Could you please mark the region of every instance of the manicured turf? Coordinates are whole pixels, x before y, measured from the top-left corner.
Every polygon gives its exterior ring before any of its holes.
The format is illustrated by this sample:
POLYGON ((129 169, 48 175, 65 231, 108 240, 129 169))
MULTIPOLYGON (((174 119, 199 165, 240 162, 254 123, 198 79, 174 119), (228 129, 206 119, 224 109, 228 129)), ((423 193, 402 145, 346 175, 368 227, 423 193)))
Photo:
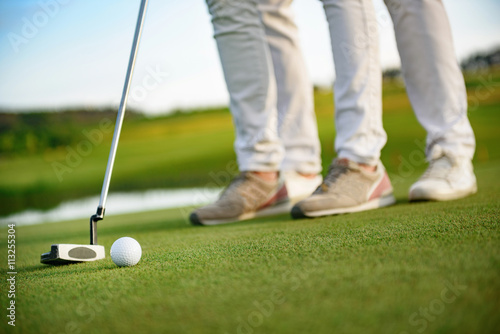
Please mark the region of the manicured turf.
MULTIPOLYGON (((398 203, 392 207, 367 212, 308 220, 292 220, 286 215, 214 227, 192 227, 187 223, 188 208, 107 217, 98 226, 99 240, 108 253, 114 240, 126 235, 137 239, 143 247, 143 258, 136 267, 116 268, 109 256, 103 261, 58 267, 39 265, 40 254, 49 250, 52 243, 88 243, 88 220, 16 227, 16 328, 7 325, 8 286, 5 278, 1 282, 2 333, 467 333, 496 333, 500 327, 500 156, 498 127, 500 103, 498 85, 481 86, 481 80, 469 81, 469 99, 482 98, 480 105, 469 113, 479 143, 474 163, 480 192, 470 198, 444 203, 408 203, 406 198, 409 187, 426 167, 420 146, 423 134, 410 110, 403 88, 396 85, 386 86, 384 122, 390 139, 382 155, 393 182, 398 203), (486 98, 485 89, 478 96, 478 87, 494 89, 486 98)), ((161 168, 176 173, 172 183, 185 181, 203 185, 212 180, 210 172, 221 171, 234 156, 231 149, 232 131, 228 114, 222 112, 142 122, 125 133, 115 181, 122 187, 134 188, 136 177, 152 184, 162 175, 161 168), (184 147, 162 140, 163 135, 190 145, 184 147), (170 155, 158 155, 161 144, 170 155), (188 133, 190 123, 196 130, 188 133), (187 179, 192 171, 194 179, 187 179)), ((90 168, 91 162, 106 158, 107 148, 99 147, 60 184, 49 181, 53 172, 40 157, 20 157, 10 159, 11 165, 2 165, 1 185, 14 192, 38 180, 45 184, 47 193, 102 182, 102 166, 90 168), (38 167, 40 171, 24 182, 18 173, 38 167)), ((316 100, 325 167, 332 155, 331 93, 318 92, 316 100)), ((7 264, 7 230, 1 228, 0 260, 7 264)), ((8 277, 5 264, 2 268, 2 278, 8 277)), ((47 152, 45 158, 52 157, 58 152, 47 152)))
MULTIPOLYGON (((143 246, 143 258, 136 267, 117 268, 108 256, 104 261, 50 268, 38 263, 40 253, 48 251, 51 243, 88 243, 87 221, 75 221, 17 228, 16 329, 7 331, 17 333, 331 333, 338 332, 361 333, 432 333, 492 333, 499 329, 500 289, 500 241, 499 224, 500 202, 500 169, 498 164, 484 164, 477 168, 480 192, 473 197, 452 202, 408 204, 399 190, 397 206, 368 212, 309 220, 292 221, 287 215, 216 227, 192 227, 187 224, 187 211, 182 209, 108 217, 99 225, 99 240, 108 251, 114 240, 122 236, 134 236, 143 246)), ((5 282, 2 282, 2 305, 6 305, 5 282)), ((2 233, 2 255, 6 252, 5 233, 2 233)), ((400 188, 406 188, 413 179, 408 179, 400 188)), ((1 328, 7 332, 5 317, 1 328)))

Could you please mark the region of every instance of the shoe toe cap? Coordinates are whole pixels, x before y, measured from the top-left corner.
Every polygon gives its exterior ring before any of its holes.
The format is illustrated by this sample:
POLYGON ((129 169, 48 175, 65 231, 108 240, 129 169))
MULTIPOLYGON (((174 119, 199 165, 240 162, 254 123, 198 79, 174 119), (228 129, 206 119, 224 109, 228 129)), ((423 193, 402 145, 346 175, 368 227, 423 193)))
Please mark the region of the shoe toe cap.
POLYGON ((301 206, 296 205, 292 208, 291 213, 292 218, 297 219, 307 218, 307 217, 304 213, 300 207, 301 206))
POLYGON ((196 212, 192 212, 189 217, 190 222, 194 225, 203 225, 201 221, 196 212))
POLYGON ((445 180, 421 180, 416 183, 410 188, 409 195, 410 201, 423 201, 427 200, 436 201, 443 201, 461 198, 476 192, 477 187, 474 181, 467 184, 451 184, 445 180))
POLYGON ((205 225, 204 222, 216 220, 225 220, 235 218, 244 213, 244 208, 241 203, 233 202, 228 203, 220 204, 210 204, 204 207, 199 208, 191 213, 189 218, 192 224, 197 225, 205 225))

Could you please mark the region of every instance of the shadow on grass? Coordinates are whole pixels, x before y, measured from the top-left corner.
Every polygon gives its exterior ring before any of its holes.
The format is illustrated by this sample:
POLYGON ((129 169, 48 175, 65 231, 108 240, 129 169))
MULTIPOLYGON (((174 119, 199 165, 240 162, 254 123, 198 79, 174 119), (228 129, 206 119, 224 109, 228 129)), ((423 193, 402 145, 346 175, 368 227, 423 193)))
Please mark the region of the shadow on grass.
POLYGON ((265 217, 261 217, 229 223, 216 225, 199 225, 193 226, 189 225, 188 227, 195 228, 200 231, 207 230, 212 230, 218 228, 228 229, 241 227, 245 226, 246 227, 259 226, 266 225, 266 226, 279 223, 290 222, 294 221, 290 215, 285 213, 280 215, 265 217))
MULTIPOLYGON (((18 274, 29 273, 34 273, 38 272, 44 276, 66 274, 79 273, 77 274, 86 273, 93 273, 118 268, 120 268, 113 264, 109 264, 105 265, 101 264, 98 266, 90 265, 94 263, 94 262, 86 264, 88 263, 75 263, 63 265, 49 265, 43 264, 31 265, 24 267, 19 267, 17 271, 18 274)), ((2 270, 2 274, 7 274, 3 272, 4 270, 2 270)))
POLYGON ((392 206, 395 206, 403 204, 409 204, 409 201, 407 197, 405 196, 401 196, 399 197, 400 196, 396 197, 396 203, 392 206))

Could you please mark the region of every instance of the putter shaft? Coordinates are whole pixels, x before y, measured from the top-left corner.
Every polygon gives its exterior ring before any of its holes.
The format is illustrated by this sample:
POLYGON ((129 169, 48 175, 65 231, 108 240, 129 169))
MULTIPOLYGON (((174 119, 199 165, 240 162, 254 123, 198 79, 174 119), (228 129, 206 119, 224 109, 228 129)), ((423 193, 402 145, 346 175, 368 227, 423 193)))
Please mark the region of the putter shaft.
POLYGON ((96 213, 90 219, 90 241, 91 245, 97 245, 97 221, 104 219, 105 205, 109 188, 111 176, 114 164, 117 148, 122 126, 130 87, 140 40, 147 6, 148 0, 142 0, 140 6, 135 32, 133 41, 124 85, 120 104, 117 116, 115 128, 109 156, 101 193, 99 204, 96 213))

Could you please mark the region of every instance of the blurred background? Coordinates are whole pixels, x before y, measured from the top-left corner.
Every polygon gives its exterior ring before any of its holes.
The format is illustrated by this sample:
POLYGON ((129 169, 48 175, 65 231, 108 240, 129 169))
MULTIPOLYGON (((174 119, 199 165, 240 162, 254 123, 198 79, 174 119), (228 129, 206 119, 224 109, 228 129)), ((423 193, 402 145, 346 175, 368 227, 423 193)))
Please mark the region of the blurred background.
MULTIPOLYGON (((17 0, 2 0, 0 5, 0 106, 5 109, 88 107, 114 106, 119 100, 136 19, 139 1, 17 0)), ((136 89, 128 105, 149 114, 168 113, 175 109, 217 105, 226 106, 228 99, 214 40, 209 16, 204 0, 161 1, 151 0, 145 23, 143 37, 137 62, 134 84, 139 86, 142 79, 151 72, 160 73, 155 88, 145 93, 136 89)), ((476 52, 487 51, 500 44, 500 2, 493 0, 444 0, 445 5, 449 13, 458 59, 463 60, 476 52)), ((310 76, 317 85, 330 86, 335 77, 326 22, 320 0, 295 0, 293 5, 310 76)), ((382 0, 375 0, 376 10, 381 36, 381 60, 385 69, 400 67, 393 34, 392 23, 382 0)))
MULTIPOLYGON (((23 219, 10 215, 28 210, 39 214, 29 222, 53 221, 58 214, 41 218, 40 214, 67 201, 99 194, 105 169, 117 107, 120 98, 140 1, 4 0, 0 2, 0 214, 5 221, 23 219)), ((228 170, 227 164, 235 159, 232 149, 233 133, 230 115, 227 109, 228 98, 206 5, 203 0, 150 0, 131 89, 126 119, 110 191, 128 192, 139 190, 195 187, 220 188, 226 180, 216 173, 228 170)), ((500 2, 493 0, 444 0, 451 23, 457 56, 466 75, 472 124, 481 129, 475 161, 479 163, 494 160, 496 153, 492 151, 499 136, 494 136, 498 105, 498 64, 500 60, 500 2)), ((384 100, 384 120, 390 139, 383 154, 384 161, 395 176, 402 176, 401 167, 411 152, 422 146, 414 138, 424 139, 424 133, 413 117, 398 70, 400 64, 390 17, 382 0, 374 0, 381 39, 380 56, 385 73, 384 100)), ((335 79, 327 26, 320 0, 295 0, 293 4, 309 74, 315 85, 316 108, 323 148, 323 163, 327 167, 333 155, 332 84, 335 79)), ((426 163, 413 163, 411 177, 416 177, 426 163)), ((203 192, 200 201, 212 199, 215 194, 203 192)), ((159 205, 165 205, 165 197, 159 197, 159 205)), ((90 201, 92 207, 98 205, 93 196, 90 201)))

